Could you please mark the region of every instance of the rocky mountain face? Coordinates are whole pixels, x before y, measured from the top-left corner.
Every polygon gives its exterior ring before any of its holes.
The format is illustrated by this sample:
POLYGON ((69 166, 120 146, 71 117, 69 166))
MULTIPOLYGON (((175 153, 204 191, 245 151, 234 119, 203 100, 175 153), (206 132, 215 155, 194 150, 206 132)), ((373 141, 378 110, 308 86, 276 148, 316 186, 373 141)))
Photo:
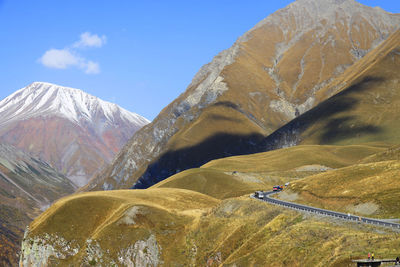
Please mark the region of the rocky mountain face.
POLYGON ((123 109, 115 104, 103 101, 80 90, 41 82, 35 82, 17 91, 0 102, 0 142, 8 143, 24 150, 45 161, 65 175, 78 186, 85 185, 92 175, 102 167, 105 163, 109 163, 120 149, 138 129, 147 124, 148 120, 136 114, 123 109))
POLYGON ((66 177, 60 174, 46 163, 28 155, 21 150, 6 144, 0 144, 0 245, 0 266, 18 266, 18 260, 17 254, 19 251, 24 229, 29 223, 33 219, 44 210, 54 201, 62 196, 71 194, 76 190, 76 186, 69 181, 66 177))
POLYGON ((343 73, 386 39, 400 26, 400 15, 386 12, 379 8, 367 7, 353 0, 298 0, 266 18, 237 40, 233 46, 217 55, 211 62, 200 69, 185 92, 163 110, 153 122, 136 133, 118 155, 109 168, 92 180, 86 189, 145 188, 171 175, 186 169, 199 166, 213 159, 234 155, 263 151, 265 145, 259 146, 266 136, 323 101, 340 90, 344 85, 336 82, 343 73))
MULTIPOLYGON (((285 145, 314 144, 325 144, 346 145, 379 142, 394 145, 400 144, 400 119, 399 115, 400 99, 400 29, 383 43, 346 71, 335 83, 339 85, 339 92, 314 108, 293 120, 266 138, 261 146, 266 150, 278 148, 285 145)), ((323 94, 331 94, 331 88, 319 92, 323 94)))

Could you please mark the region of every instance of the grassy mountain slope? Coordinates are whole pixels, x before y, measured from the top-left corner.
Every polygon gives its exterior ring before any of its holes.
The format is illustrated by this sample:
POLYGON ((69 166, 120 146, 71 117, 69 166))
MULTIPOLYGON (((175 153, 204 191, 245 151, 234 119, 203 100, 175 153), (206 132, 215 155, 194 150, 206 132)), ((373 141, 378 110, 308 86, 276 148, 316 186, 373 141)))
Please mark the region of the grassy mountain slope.
POLYGON ((302 179, 293 183, 290 188, 292 196, 296 201, 320 207, 374 217, 387 218, 400 218, 400 207, 399 203, 400 195, 400 170, 399 147, 395 146, 383 152, 377 153, 367 157, 355 164, 348 167, 330 171, 302 179))
POLYGON ((179 188, 191 190, 211 196, 218 199, 222 199, 230 197, 237 197, 264 188, 269 184, 255 177, 251 177, 245 178, 241 175, 231 172, 229 173, 211 169, 205 169, 198 168, 194 169, 191 169, 181 172, 158 183, 150 188, 179 188))
POLYGON ((60 200, 31 224, 31 228, 23 243, 23 262, 27 264, 35 259, 37 263, 62 266, 79 265, 94 265, 119 266, 123 265, 144 266, 234 266, 315 266, 319 265, 340 266, 352 266, 350 259, 363 257, 372 249, 377 257, 394 257, 397 252, 394 247, 400 240, 398 234, 386 229, 375 229, 338 221, 332 222, 281 209, 247 197, 241 198, 232 198, 220 201, 193 191, 161 188, 155 189, 85 193, 60 200))
POLYGON ((268 172, 293 170, 308 165, 321 165, 330 168, 338 168, 351 165, 367 156, 374 154, 380 151, 385 152, 387 145, 381 144, 370 144, 368 145, 334 146, 328 145, 324 146, 314 145, 303 145, 276 150, 250 155, 231 157, 212 161, 202 166, 202 168, 208 168, 228 171, 235 170, 242 172, 268 172))
POLYGON ((397 205, 400 192, 398 177, 400 177, 400 161, 392 159, 398 157, 398 146, 388 149, 386 145, 380 144, 376 146, 366 145, 331 146, 303 145, 256 154, 243 156, 230 157, 209 162, 200 168, 193 169, 176 174, 153 186, 153 188, 184 188, 207 194, 220 199, 248 194, 257 190, 270 190, 273 185, 291 182, 290 187, 281 194, 281 198, 293 201, 328 209, 381 218, 400 218, 400 206, 397 205))
POLYGON ((289 123, 268 137, 266 141, 267 146, 275 146, 280 143, 305 144, 332 144, 343 145, 358 144, 383 141, 394 145, 400 143, 399 111, 400 101, 399 81, 400 71, 400 31, 396 31, 387 41, 364 57, 361 66, 369 66, 362 68, 355 66, 348 69, 352 72, 357 73, 340 92, 289 123))
POLYGON ((319 207, 375 217, 386 218, 400 218, 400 181, 400 161, 385 161, 383 162, 354 165, 349 167, 320 174, 294 182, 290 189, 300 194, 296 201, 304 202, 319 207))
POLYGON ((201 167, 184 171, 170 177, 152 186, 152 188, 178 188, 187 189, 202 193, 216 198, 223 199, 229 197, 235 197, 250 193, 259 190, 265 190, 270 188, 276 184, 281 184, 311 175, 333 169, 340 168, 354 164, 365 157, 386 150, 383 143, 375 146, 369 145, 339 146, 319 146, 315 145, 299 146, 250 155, 230 157, 209 162, 201 167))
POLYGON ((396 146, 394 146, 380 153, 374 154, 368 157, 364 158, 361 162, 362 163, 367 163, 383 161, 396 160, 400 161, 400 146, 398 145, 396 146))
POLYGON ((127 188, 146 188, 180 171, 200 166, 211 160, 231 156, 265 151, 263 146, 257 146, 263 139, 277 129, 327 98, 332 92, 317 95, 318 91, 333 90, 340 90, 340 86, 330 86, 342 73, 379 44, 399 27, 400 16, 364 6, 352 0, 340 1, 327 0, 319 1, 300 0, 266 18, 245 34, 230 48, 222 52, 200 70, 184 93, 164 109, 153 122, 136 133, 107 170, 91 181, 86 190, 97 190, 127 188))
POLYGON ((94 265, 101 262, 107 266, 111 266, 113 262, 127 265, 134 263, 136 267, 148 264, 157 265, 161 253, 169 256, 172 262, 184 262, 185 255, 176 247, 184 246, 186 241, 184 233, 191 223, 195 222, 210 208, 219 203, 216 199, 192 191, 177 189, 151 189, 143 191, 130 190, 120 191, 84 193, 64 198, 56 203, 33 222, 30 229, 29 236, 38 237, 34 242, 26 239, 22 248, 25 258, 25 265, 32 261, 37 262, 36 256, 42 254, 40 262, 44 264, 60 262, 62 266, 75 265, 81 262, 85 264, 94 265), (50 245, 56 252, 61 250, 66 259, 62 259, 45 246, 50 245), (122 257, 124 261, 118 262, 118 257, 122 257), (60 247, 59 243, 63 244, 62 240, 68 240, 60 247))
MULTIPOLYGON (((329 146, 305 145, 256 154, 215 160, 199 168, 181 172, 145 190, 105 191, 79 194, 60 200, 32 223, 23 246, 24 263, 33 262, 36 255, 42 255, 42 263, 49 262, 63 266, 85 264, 123 265, 128 264, 144 265, 231 266, 305 266, 352 266, 351 259, 362 258, 370 251, 374 251, 377 257, 394 257, 399 253, 395 248, 400 239, 399 234, 386 229, 378 229, 367 226, 314 217, 276 207, 249 198, 248 193, 260 189, 268 189, 272 184, 291 180, 293 189, 303 182, 314 178, 313 174, 323 175, 347 170, 375 153, 382 154, 387 150, 387 144, 369 145, 329 146), (56 256, 48 251, 54 250, 63 256, 56 256), (297 177, 308 177, 298 181, 297 177)), ((338 182, 328 181, 333 186, 338 182)), ((287 196, 292 197, 293 193, 288 192, 287 196)))

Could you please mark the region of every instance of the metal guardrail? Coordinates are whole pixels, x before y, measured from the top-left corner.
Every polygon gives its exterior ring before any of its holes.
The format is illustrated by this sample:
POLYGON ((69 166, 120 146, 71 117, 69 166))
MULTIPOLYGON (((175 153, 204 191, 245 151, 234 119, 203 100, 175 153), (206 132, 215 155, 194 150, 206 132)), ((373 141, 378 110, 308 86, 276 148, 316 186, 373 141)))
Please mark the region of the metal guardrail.
POLYGON ((370 218, 351 215, 343 213, 313 207, 299 204, 280 200, 269 197, 278 192, 271 191, 269 192, 264 192, 262 199, 255 197, 253 194, 252 197, 259 200, 268 202, 272 204, 279 205, 284 207, 316 214, 342 219, 355 222, 360 222, 368 224, 400 229, 400 224, 387 222, 377 219, 370 218))

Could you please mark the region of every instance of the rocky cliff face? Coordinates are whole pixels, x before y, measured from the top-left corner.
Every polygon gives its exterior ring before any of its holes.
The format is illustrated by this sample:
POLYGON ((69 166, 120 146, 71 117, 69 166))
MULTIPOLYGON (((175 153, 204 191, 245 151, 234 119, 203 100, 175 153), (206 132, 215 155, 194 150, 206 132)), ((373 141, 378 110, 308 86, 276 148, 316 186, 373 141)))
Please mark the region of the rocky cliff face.
POLYGON ((144 188, 182 170, 200 165, 212 159, 233 155, 260 151, 260 147, 255 145, 281 126, 310 109, 339 90, 340 85, 334 83, 336 78, 384 40, 400 26, 400 16, 388 13, 381 9, 368 7, 351 0, 338 1, 334 0, 299 0, 276 12, 259 23, 255 27, 238 39, 235 44, 215 57, 212 62, 202 67, 184 93, 164 109, 153 122, 136 133, 115 159, 111 166, 89 184, 86 189, 144 188))
POLYGON ((0 102, 0 140, 25 150, 49 163, 56 169, 64 174, 78 186, 85 185, 91 176, 97 171, 102 168, 105 163, 109 163, 119 150, 136 131, 150 121, 134 113, 129 112, 114 104, 103 101, 80 90, 41 82, 35 82, 11 95, 0 102))
POLYGON ((17 266, 17 254, 19 251, 24 229, 37 215, 51 205, 53 201, 61 197, 74 192, 76 188, 67 178, 53 169, 46 163, 38 159, 33 158, 22 151, 6 144, 0 144, 0 245, 0 266, 17 266))
MULTIPOLYGON (((139 240, 130 246, 120 250, 115 258, 108 257, 107 253, 107 249, 103 249, 98 242, 90 239, 86 240, 86 254, 80 263, 89 266, 93 265, 104 266, 127 266, 131 267, 140 266, 159 266, 162 261, 160 259, 160 248, 153 234, 147 240, 139 240)), ((52 261, 64 260, 76 256, 80 250, 80 245, 72 243, 57 235, 45 235, 42 237, 29 238, 29 228, 27 228, 21 248, 22 254, 20 261, 20 266, 46 266, 51 263, 50 256, 57 260, 52 261)))

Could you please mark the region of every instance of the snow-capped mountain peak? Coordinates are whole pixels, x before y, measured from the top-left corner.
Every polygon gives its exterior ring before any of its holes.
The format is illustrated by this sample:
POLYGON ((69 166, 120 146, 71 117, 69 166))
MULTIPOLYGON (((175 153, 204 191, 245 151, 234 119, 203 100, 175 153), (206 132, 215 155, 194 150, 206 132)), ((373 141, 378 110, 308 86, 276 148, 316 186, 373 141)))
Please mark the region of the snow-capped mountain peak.
POLYGON ((67 119, 73 122, 78 123, 85 121, 93 122, 101 116, 103 120, 114 121, 116 116, 125 121, 137 124, 142 126, 150 122, 147 119, 135 113, 130 112, 113 103, 107 102, 86 93, 78 89, 70 88, 44 82, 35 82, 17 91, 0 102, 0 113, 2 118, 0 124, 4 124, 15 120, 28 119, 33 117, 46 116, 59 116, 67 119))
POLYGON ((114 156, 137 130, 150 122, 146 119, 135 113, 130 112, 112 103, 101 100, 80 90, 42 82, 35 82, 17 91, 0 102, 0 142, 7 143, 22 149, 47 162, 53 167, 65 175, 78 186, 85 185, 89 178, 105 164, 110 162, 114 156))

